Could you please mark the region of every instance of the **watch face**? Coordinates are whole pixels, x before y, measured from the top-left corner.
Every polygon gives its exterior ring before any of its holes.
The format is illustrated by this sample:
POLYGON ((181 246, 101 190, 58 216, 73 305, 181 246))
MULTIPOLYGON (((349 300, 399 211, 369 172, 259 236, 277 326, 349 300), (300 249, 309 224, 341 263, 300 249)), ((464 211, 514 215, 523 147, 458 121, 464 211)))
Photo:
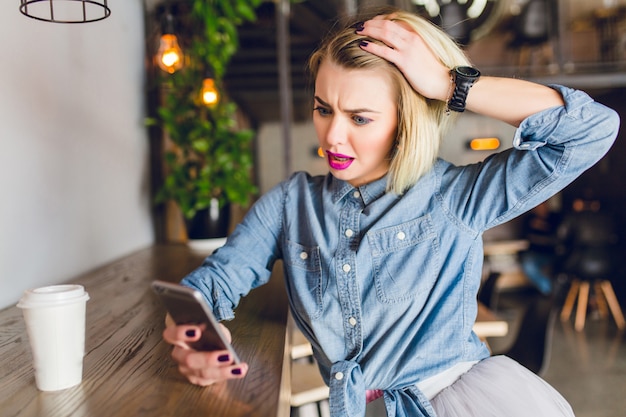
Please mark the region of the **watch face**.
POLYGON ((476 69, 472 67, 466 66, 460 66, 455 68, 455 71, 459 74, 466 77, 474 78, 480 76, 480 72, 476 69))

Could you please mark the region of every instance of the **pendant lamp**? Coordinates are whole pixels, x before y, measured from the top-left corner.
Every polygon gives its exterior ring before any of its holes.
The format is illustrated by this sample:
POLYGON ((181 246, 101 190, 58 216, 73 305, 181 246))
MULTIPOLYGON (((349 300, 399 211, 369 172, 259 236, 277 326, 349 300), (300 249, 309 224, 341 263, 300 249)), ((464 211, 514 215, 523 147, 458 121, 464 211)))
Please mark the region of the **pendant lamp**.
POLYGON ((205 105, 210 107, 216 105, 219 101, 220 97, 219 92, 215 84, 215 80, 211 76, 207 76, 203 81, 203 83, 201 91, 201 95, 202 101, 205 105))
POLYGON ((30 17, 37 20, 58 23, 85 23, 98 21, 107 18, 111 13, 106 0, 20 0, 20 12, 26 16, 30 17))
POLYGON ((158 66, 164 71, 172 74, 183 67, 184 63, 184 54, 178 43, 178 38, 174 30, 174 19, 171 13, 168 12, 165 16, 162 25, 162 34, 160 38, 159 47, 156 58, 158 66))

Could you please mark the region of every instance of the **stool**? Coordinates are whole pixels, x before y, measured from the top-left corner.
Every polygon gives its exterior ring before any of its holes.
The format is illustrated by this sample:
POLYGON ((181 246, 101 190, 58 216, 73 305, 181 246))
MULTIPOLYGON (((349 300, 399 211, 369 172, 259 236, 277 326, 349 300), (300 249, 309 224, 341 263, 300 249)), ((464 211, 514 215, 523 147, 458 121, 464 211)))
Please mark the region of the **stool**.
MULTIPOLYGON (((572 279, 572 283, 565 300, 560 316, 562 321, 566 321, 570 318, 576 299, 578 298, 575 320, 575 331, 582 331, 584 327, 586 318, 591 282, 587 280, 576 279, 572 279)), ((610 281, 606 280, 597 280, 593 282, 594 292, 596 296, 598 305, 598 310, 603 318, 608 317, 608 309, 609 307, 617 326, 621 331, 626 327, 626 323, 621 309, 610 281)))

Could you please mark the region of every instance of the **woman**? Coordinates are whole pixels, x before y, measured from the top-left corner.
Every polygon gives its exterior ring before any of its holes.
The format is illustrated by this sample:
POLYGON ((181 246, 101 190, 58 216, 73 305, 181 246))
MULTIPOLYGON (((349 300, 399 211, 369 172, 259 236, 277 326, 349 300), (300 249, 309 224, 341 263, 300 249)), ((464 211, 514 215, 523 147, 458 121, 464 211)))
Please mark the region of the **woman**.
MULTIPOLYGON (((415 15, 398 11, 353 24, 330 36, 312 56, 309 63, 315 84, 313 120, 320 144, 328 159, 329 175, 313 177, 300 172, 269 191, 253 207, 223 246, 182 282, 203 292, 219 320, 230 320, 241 297, 268 280, 275 260, 284 260, 286 286, 295 321, 311 343, 323 376, 330 387, 331 416, 364 416, 366 402, 383 395, 389 416, 572 416, 571 407, 551 386, 507 357, 492 357, 471 329, 477 313, 476 297, 482 270, 482 232, 519 215, 558 192, 608 152, 620 124, 615 112, 593 101, 586 94, 563 87, 547 87, 519 80, 482 76, 476 80, 476 70, 457 74, 450 69, 470 65, 463 52, 441 30, 415 15), (465 109, 518 126, 513 148, 490 157, 481 163, 460 168, 437 158, 439 143, 455 112, 465 109)), ((181 371, 193 383, 201 385, 245 376, 248 364, 234 366, 226 352, 194 352, 185 343, 197 338, 200 330, 192 326, 175 326, 169 322, 163 338, 175 346, 172 354, 181 371)))

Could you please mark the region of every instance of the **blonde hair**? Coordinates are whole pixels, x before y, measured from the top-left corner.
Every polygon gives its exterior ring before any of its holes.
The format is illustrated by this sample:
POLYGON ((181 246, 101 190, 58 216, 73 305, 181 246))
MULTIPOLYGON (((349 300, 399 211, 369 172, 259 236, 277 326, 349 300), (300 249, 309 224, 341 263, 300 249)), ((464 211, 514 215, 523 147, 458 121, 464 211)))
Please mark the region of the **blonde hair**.
POLYGON ((461 65, 470 65, 469 60, 457 43, 438 27, 420 16, 404 11, 386 8, 356 18, 326 38, 309 59, 309 69, 314 81, 321 63, 326 59, 346 69, 381 70, 388 75, 397 94, 398 112, 398 123, 396 137, 396 146, 392 150, 387 191, 401 194, 418 181, 433 165, 437 157, 442 137, 455 119, 455 114, 448 114, 446 102, 428 99, 415 91, 397 67, 384 59, 363 50, 359 45, 361 41, 382 43, 355 32, 355 22, 365 21, 376 15, 383 15, 386 19, 401 22, 420 35, 438 59, 449 68, 461 65))

